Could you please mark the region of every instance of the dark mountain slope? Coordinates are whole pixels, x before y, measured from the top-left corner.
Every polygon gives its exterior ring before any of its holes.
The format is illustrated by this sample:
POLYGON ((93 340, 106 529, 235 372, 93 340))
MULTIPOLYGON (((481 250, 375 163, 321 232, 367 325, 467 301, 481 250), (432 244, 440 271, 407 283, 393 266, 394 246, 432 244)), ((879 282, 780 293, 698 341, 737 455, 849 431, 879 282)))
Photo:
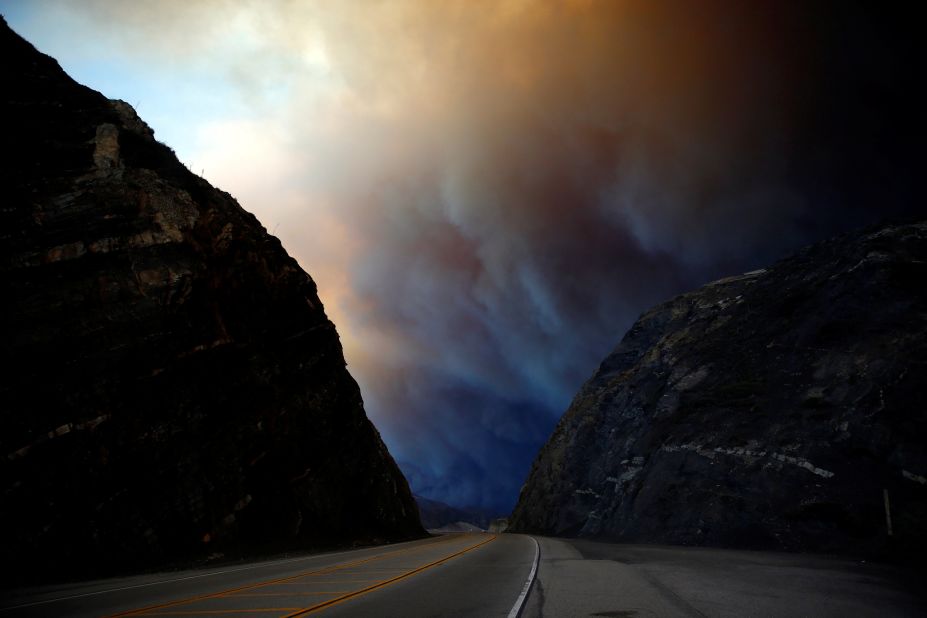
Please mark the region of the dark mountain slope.
POLYGON ((473 508, 458 508, 439 501, 432 500, 418 495, 414 495, 419 511, 421 520, 424 527, 429 530, 443 528, 451 524, 462 522, 471 524, 486 531, 494 517, 492 513, 484 510, 473 508))
POLYGON ((651 542, 848 551, 882 551, 888 541, 883 491, 888 490, 896 543, 911 548, 927 545, 927 223, 872 229, 815 245, 764 270, 718 281, 676 298, 644 314, 580 391, 533 465, 510 523, 515 530, 651 542))
POLYGON ((216 553, 232 554, 406 538, 423 534, 409 487, 365 414, 358 386, 348 373, 335 327, 326 317, 312 280, 252 216, 227 195, 188 171, 123 101, 112 101, 70 79, 57 65, 11 31, 0 23, 3 152, 0 263, 4 304, 0 429, 0 526, 5 568, 24 578, 82 575, 152 566, 216 553))

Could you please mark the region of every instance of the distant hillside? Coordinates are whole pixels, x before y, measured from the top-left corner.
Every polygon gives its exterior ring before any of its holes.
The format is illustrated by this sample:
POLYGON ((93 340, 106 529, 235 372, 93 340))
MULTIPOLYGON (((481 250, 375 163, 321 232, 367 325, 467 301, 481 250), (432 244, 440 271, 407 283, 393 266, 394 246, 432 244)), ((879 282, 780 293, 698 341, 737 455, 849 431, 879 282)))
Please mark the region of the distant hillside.
POLYGON ((424 534, 408 485, 365 414, 358 386, 346 369, 337 331, 325 314, 313 281, 256 219, 229 196, 188 171, 124 101, 112 101, 70 79, 53 59, 40 53, 0 21, 4 164, 0 170, 3 304, 3 373, 0 385, 0 531, 6 584, 13 580, 78 577, 151 567, 196 558, 412 538, 424 534))
POLYGON ((649 542, 849 551, 881 551, 892 546, 927 547, 927 222, 871 229, 818 244, 762 270, 720 280, 666 302, 643 315, 579 392, 534 463, 510 522, 512 530, 649 542), (886 494, 890 507, 894 537, 887 537, 886 494))
POLYGON ((418 506, 422 524, 427 529, 431 530, 444 528, 461 522, 471 524, 481 529, 486 530, 493 518, 498 516, 486 510, 471 508, 457 508, 438 501, 428 499, 418 495, 413 495, 418 506))

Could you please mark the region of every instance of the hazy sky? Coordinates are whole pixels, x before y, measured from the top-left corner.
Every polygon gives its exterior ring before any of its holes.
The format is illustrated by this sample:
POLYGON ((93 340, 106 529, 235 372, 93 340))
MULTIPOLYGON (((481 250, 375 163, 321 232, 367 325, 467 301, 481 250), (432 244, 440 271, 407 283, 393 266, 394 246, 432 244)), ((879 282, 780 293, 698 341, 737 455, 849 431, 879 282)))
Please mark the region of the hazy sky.
POLYGON ((801 245, 885 217, 924 216, 919 170, 923 102, 912 91, 923 73, 915 64, 914 16, 860 9, 854 2, 819 3, 688 1, 311 1, 160 0, 156 2, 0 0, 0 8, 10 25, 86 85, 129 102, 190 168, 233 195, 280 239, 313 277, 342 338, 350 370, 360 383, 368 412, 416 491, 437 500, 509 510, 533 458, 576 391, 639 314, 653 304, 714 278, 762 266, 801 245))

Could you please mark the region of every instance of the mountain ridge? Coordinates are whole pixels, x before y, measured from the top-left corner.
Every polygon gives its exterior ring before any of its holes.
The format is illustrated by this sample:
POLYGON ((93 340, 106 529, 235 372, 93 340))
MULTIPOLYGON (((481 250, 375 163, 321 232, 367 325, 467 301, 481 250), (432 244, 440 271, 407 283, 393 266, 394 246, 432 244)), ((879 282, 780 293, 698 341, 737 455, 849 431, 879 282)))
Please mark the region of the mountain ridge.
POLYGON ((213 555, 233 556, 414 538, 424 534, 408 485, 364 411, 359 386, 348 373, 335 326, 326 315, 312 279, 253 216, 226 194, 185 168, 125 101, 111 101, 68 77, 55 60, 38 51, 0 22, 5 90, 2 119, 6 144, 0 176, 6 197, 2 213, 2 275, 8 312, 4 321, 4 365, 10 367, 0 386, 5 405, 0 436, 0 528, 4 531, 10 581, 119 573, 213 555))
POLYGON ((920 406, 927 370, 927 290, 927 222, 874 227, 813 245, 764 269, 716 281, 672 299, 644 313, 580 390, 535 461, 510 521, 510 529, 545 534, 603 538, 623 541, 848 552, 881 552, 892 546, 924 547, 927 542, 927 415, 920 406), (887 536, 885 491, 893 519, 893 537, 887 536))
POLYGON ((451 524, 464 523, 469 524, 484 530, 488 529, 491 523, 498 515, 487 510, 473 507, 456 507, 440 501, 427 498, 417 494, 412 494, 418 506, 423 526, 428 530, 441 529, 451 524))

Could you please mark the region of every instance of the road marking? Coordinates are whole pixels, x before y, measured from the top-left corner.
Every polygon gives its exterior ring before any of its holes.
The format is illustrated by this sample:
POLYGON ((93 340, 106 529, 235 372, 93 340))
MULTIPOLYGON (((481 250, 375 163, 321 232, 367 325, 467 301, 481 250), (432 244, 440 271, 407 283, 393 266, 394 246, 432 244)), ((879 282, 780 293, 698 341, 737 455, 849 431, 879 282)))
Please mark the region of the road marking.
MULTIPOLYGON (((282 581, 284 582, 269 583, 266 585, 279 586, 302 586, 309 582, 305 581, 282 581)), ((340 581, 332 580, 328 580, 324 583, 341 583, 340 581)), ((306 577, 312 577, 312 575, 298 575, 297 578, 306 577)), ((321 573, 315 576, 320 577, 326 573, 321 573)), ((322 583, 324 582, 314 582, 317 583, 322 583)))
MULTIPOLYGON (((357 577, 350 579, 327 579, 324 581, 318 581, 313 579, 302 582, 287 582, 299 586, 304 586, 307 584, 354 584, 368 582, 376 582, 380 581, 380 577, 365 577, 355 578, 357 577)), ((319 575, 307 575, 303 577, 319 577, 319 575)), ((339 573, 339 575, 351 575, 351 573, 339 573)), ((398 569, 402 571, 406 569, 398 569)))
POLYGON ((295 618, 319 611, 358 597, 387 586, 441 564, 496 540, 497 534, 492 537, 450 555, 409 571, 400 575, 360 590, 354 591, 337 598, 329 600, 284 616, 283 618, 295 618))
MULTIPOLYGON (((31 602, 10 606, 0 607, 0 612, 17 609, 88 597, 141 588, 226 574, 269 567, 312 559, 334 557, 353 553, 359 550, 346 551, 316 554, 300 557, 267 562, 223 570, 138 584, 78 594, 31 602)), ((404 545, 408 543, 415 543, 415 540, 396 544, 395 546, 404 545)))
POLYGON ((238 593, 220 598, 238 598, 242 597, 246 598, 257 597, 273 597, 282 596, 286 597, 305 596, 328 595, 340 595, 351 591, 347 590, 340 590, 338 591, 322 591, 300 592, 288 592, 266 593, 238 593))
POLYGON ((508 615, 508 618, 517 618, 523 606, 526 601, 532 584, 535 578, 538 568, 540 551, 538 541, 534 537, 530 537, 535 544, 535 554, 532 567, 521 593, 515 603, 508 615))
POLYGON ((215 598, 241 591, 272 585, 277 585, 311 575, 332 573, 358 565, 382 559, 391 556, 421 549, 426 549, 447 541, 447 536, 436 541, 421 543, 413 546, 386 552, 340 565, 335 565, 280 578, 246 585, 222 591, 186 598, 126 611, 111 615, 109 618, 114 618, 150 614, 155 610, 159 610, 180 605, 188 604, 198 601, 215 598))
POLYGON ((375 572, 392 572, 401 571, 406 570, 400 567, 395 567, 393 568, 364 568, 364 572, 370 573, 375 572))
POLYGON ((155 612, 147 615, 162 616, 173 616, 204 615, 218 615, 232 613, 266 613, 282 611, 291 611, 299 608, 283 607, 281 608, 238 609, 208 610, 175 611, 155 612))

